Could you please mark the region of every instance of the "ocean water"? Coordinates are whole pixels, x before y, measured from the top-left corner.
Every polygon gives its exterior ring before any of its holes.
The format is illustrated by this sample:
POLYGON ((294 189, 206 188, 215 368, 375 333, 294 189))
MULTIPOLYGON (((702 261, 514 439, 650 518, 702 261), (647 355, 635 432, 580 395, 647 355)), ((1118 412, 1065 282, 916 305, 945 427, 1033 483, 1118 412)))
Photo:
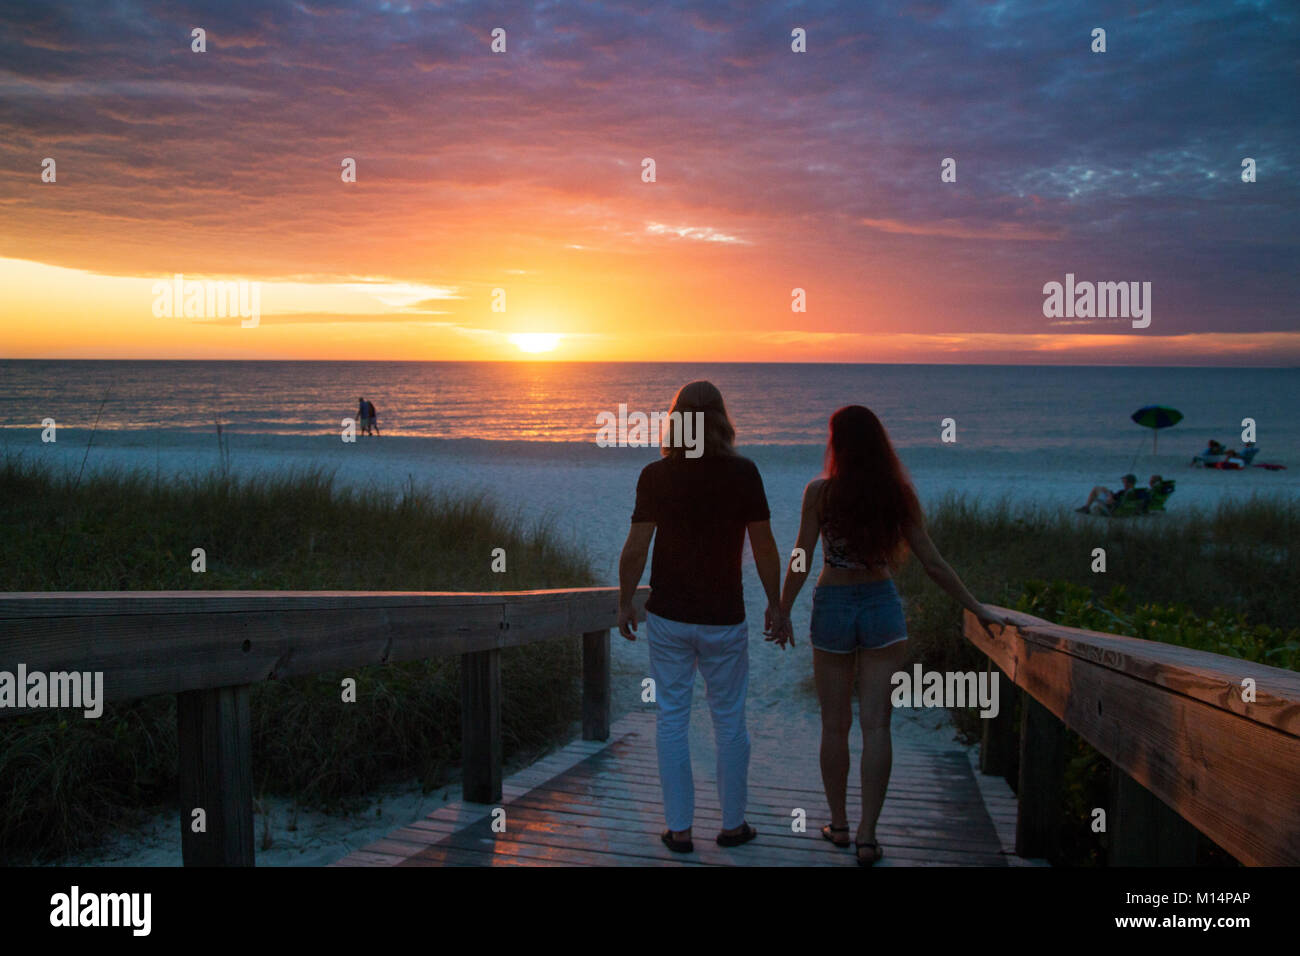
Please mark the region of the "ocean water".
POLYGON ((341 419, 355 414, 359 395, 377 405, 382 433, 395 438, 594 443, 597 413, 627 408, 648 412, 667 409, 677 386, 704 377, 722 388, 743 445, 822 445, 829 413, 843 404, 862 403, 876 411, 901 449, 935 449, 945 417, 957 421, 957 448, 1023 454, 1060 451, 1085 453, 1103 459, 1130 457, 1141 448, 1151 449, 1151 433, 1128 419, 1143 404, 1165 404, 1183 411, 1184 421, 1161 434, 1161 450, 1178 448, 1190 458, 1210 437, 1237 445, 1244 417, 1257 422, 1262 459, 1295 459, 1300 452, 1300 369, 750 364, 96 361, 0 361, 0 429, 11 439, 51 416, 63 427, 86 428, 96 423, 103 432, 157 431, 213 434, 218 421, 225 431, 246 435, 337 436, 341 419))

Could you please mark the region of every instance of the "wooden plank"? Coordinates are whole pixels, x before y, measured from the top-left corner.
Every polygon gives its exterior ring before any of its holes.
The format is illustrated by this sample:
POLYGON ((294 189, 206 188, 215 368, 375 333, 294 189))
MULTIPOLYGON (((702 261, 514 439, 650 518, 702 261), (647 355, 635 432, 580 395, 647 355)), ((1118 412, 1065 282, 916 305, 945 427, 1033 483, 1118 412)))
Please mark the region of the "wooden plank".
POLYGON ((502 758, 500 700, 500 650, 489 650, 463 655, 461 659, 462 766, 462 788, 465 800, 478 803, 496 803, 502 798, 502 758))
MULTIPOLYGON (((664 827, 660 809, 613 808, 602 805, 579 805, 550 802, 543 796, 508 803, 506 808, 509 821, 530 825, 534 821, 563 823, 576 829, 614 830, 627 834, 638 833, 655 840, 664 827)), ((878 832, 882 839, 896 845, 986 855, 999 849, 996 841, 979 832, 972 819, 952 819, 946 828, 915 827, 882 821, 878 824, 878 832)), ((787 817, 768 818, 758 813, 749 821, 759 828, 765 843, 780 847, 804 849, 820 849, 825 845, 815 821, 810 821, 808 831, 802 834, 793 832, 787 817)), ((408 826, 444 836, 466 828, 462 824, 431 816, 414 822, 408 826)), ((696 826, 701 837, 711 839, 721 825, 718 813, 697 814, 696 826)))
POLYGON ((1174 811, 1126 774, 1112 765, 1109 784, 1110 804, 1107 818, 1108 848, 1108 866, 1156 866, 1187 867, 1196 865, 1199 836, 1199 832, 1174 811))
MULTIPOLYGON (((595 768, 578 766, 571 772, 541 784, 551 788, 570 790, 576 794, 591 794, 595 799, 626 794, 635 799, 658 802, 662 793, 657 778, 628 776, 621 764, 595 768)), ((895 780, 891 777, 886 801, 906 808, 914 814, 944 814, 957 799, 957 792, 952 787, 959 786, 967 804, 978 801, 978 792, 969 773, 963 777, 954 776, 928 783, 909 793, 895 789, 895 780)), ((812 812, 824 806, 825 798, 821 789, 810 786, 800 789, 776 789, 751 779, 749 786, 749 805, 781 808, 785 813, 800 806, 812 812)), ((717 802, 716 788, 709 781, 696 778, 696 792, 707 797, 705 803, 717 802)), ((858 798, 859 789, 855 784, 847 790, 850 800, 858 798)))
POLYGON ((1019 805, 1016 832, 1016 854, 1023 857, 1055 858, 1058 847, 1059 831, 1064 818, 1065 729, 1062 723, 1036 700, 1027 696, 1023 702, 1020 741, 1018 801, 1019 805))
POLYGON ((1169 682, 1155 683, 1135 677, 1131 669, 1087 659, 1021 636, 1018 628, 1008 628, 992 640, 968 615, 965 636, 997 663, 1020 686, 1121 769, 1239 861, 1251 865, 1300 865, 1300 738, 1244 714, 1173 689, 1169 682))
POLYGON ((1017 716, 1020 694, 1014 682, 990 662, 989 666, 997 677, 999 707, 997 715, 982 720, 982 735, 980 751, 980 773, 1010 779, 1012 774, 1018 775, 1019 745, 1019 721, 1017 716))
POLYGON ((177 694, 178 762, 182 856, 185 866, 254 866, 254 840, 249 695, 247 686, 214 689, 177 694), (204 831, 195 833, 195 827, 201 818, 204 831))
POLYGON ((979 770, 979 756, 973 752, 969 755, 975 772, 974 779, 1002 850, 1003 857, 1008 866, 1047 866, 1046 860, 1022 857, 1015 852, 1015 833, 1018 817, 1018 802, 1007 780, 1003 777, 988 775, 979 770))
MULTIPOLYGON (((21 661, 29 670, 103 672, 105 702, 236 685, 362 666, 476 652, 572 636, 616 624, 618 588, 595 588, 562 591, 461 593, 387 592, 116 592, 0 594, 0 670, 13 671, 21 661)), ((0 709, 0 717, 24 713, 24 707, 0 709)), ((637 594, 637 606, 643 608, 648 587, 637 594)))
MULTIPOLYGON (((585 832, 612 832, 625 839, 634 837, 637 842, 656 841, 664 826, 661 810, 620 810, 609 808, 556 804, 539 797, 510 804, 506 811, 508 820, 524 824, 527 832, 534 832, 534 823, 561 824, 571 840, 583 840, 585 832)), ((947 832, 902 826, 891 826, 882 821, 878 826, 879 839, 897 849, 905 847, 918 851, 917 855, 953 854, 954 859, 964 853, 986 857, 997 854, 1001 848, 993 839, 973 837, 970 829, 955 825, 947 832)), ((759 841, 766 848, 788 853, 823 852, 831 846, 820 836, 819 825, 810 820, 807 832, 797 834, 791 830, 791 819, 786 815, 747 814, 747 820, 759 830, 759 841)), ((697 813, 695 824, 696 841, 712 842, 721 824, 720 814, 697 813)))
MULTIPOLYGON (((630 797, 621 798, 605 797, 595 800, 588 796, 550 788, 534 790, 512 804, 550 812, 559 808, 577 814, 589 814, 632 822, 649 818, 662 828, 662 809, 652 804, 653 810, 645 811, 646 801, 630 797)), ((974 804, 949 807, 947 811, 923 822, 903 810, 889 810, 888 802, 877 825, 882 833, 888 831, 901 837, 931 835, 948 839, 960 839, 974 836, 983 817, 982 808, 974 804)), ((756 825, 761 821, 775 834, 789 834, 792 816, 783 810, 747 808, 747 818, 756 825)), ((711 806, 697 804, 694 823, 701 828, 719 828, 721 824, 720 812, 711 806)), ((819 816, 809 816, 809 830, 818 836, 819 816)), ((990 823, 985 835, 989 846, 994 846, 994 832, 990 823)))
POLYGON ((605 629, 586 632, 582 636, 583 643, 582 716, 582 738, 589 741, 604 741, 609 738, 611 697, 610 646, 610 631, 605 629))
MULTIPOLYGON (((770 788, 772 796, 752 791, 747 816, 761 832, 755 843, 731 851, 718 848, 711 840, 722 819, 709 786, 697 790, 696 853, 684 860, 667 852, 656 839, 663 825, 658 779, 646 772, 654 761, 649 726, 653 716, 640 714, 614 722, 625 734, 586 756, 567 747, 546 760, 562 770, 547 778, 526 770, 511 776, 509 784, 526 779, 531 785, 504 799, 507 831, 493 835, 481 810, 448 805, 392 834, 373 849, 413 854, 401 865, 725 865, 854 865, 852 853, 831 847, 819 836, 815 807, 821 803, 820 788, 770 788), (809 831, 795 834, 788 804, 810 807, 809 831)), ((878 830, 888 855, 883 865, 1007 865, 991 820, 984 811, 966 752, 950 749, 926 758, 931 769, 943 771, 950 800, 933 800, 933 809, 915 813, 900 801, 888 799, 878 830)), ((810 783, 817 780, 814 764, 804 766, 810 783)))
MULTIPOLYGON (((618 587, 583 588, 477 592, 233 590, 209 591, 68 591, 0 592, 0 619, 27 619, 35 617, 119 616, 145 613, 186 615, 246 611, 266 613, 294 610, 375 610, 398 607, 436 608, 507 604, 526 612, 525 618, 536 617, 530 608, 549 613, 557 607, 605 607, 611 615, 611 628, 616 623, 618 587)), ((649 587, 640 587, 637 595, 648 595, 649 587)))
MULTIPOLYGON (((488 836, 482 827, 463 830, 428 829, 419 823, 390 835, 388 839, 405 841, 417 848, 436 840, 438 846, 454 846, 472 850, 515 843, 549 847, 562 851, 593 852, 668 861, 675 859, 657 840, 661 825, 645 821, 635 828, 620 820, 617 826, 594 825, 609 821, 559 812, 513 807, 507 809, 508 831, 488 836)), ((729 850, 715 846, 711 833, 697 832, 694 861, 719 865, 776 865, 853 864, 852 854, 833 847, 816 833, 792 834, 760 826, 759 838, 744 847, 729 850)), ((889 839, 882 833, 891 857, 900 860, 961 863, 967 865, 1004 865, 993 842, 983 846, 980 851, 964 852, 940 844, 917 848, 904 841, 889 839)))
MULTIPOLYGON (((1172 691, 1285 732, 1300 737, 1300 672, 1274 667, 1214 653, 1131 637, 1055 625, 1024 613, 998 609, 1022 623, 1012 630, 1024 644, 1064 653, 1172 691), (1255 701, 1242 700, 1242 681, 1249 677, 1255 682, 1255 701)), ((969 612, 964 613, 965 636, 981 649, 991 641, 969 612)))

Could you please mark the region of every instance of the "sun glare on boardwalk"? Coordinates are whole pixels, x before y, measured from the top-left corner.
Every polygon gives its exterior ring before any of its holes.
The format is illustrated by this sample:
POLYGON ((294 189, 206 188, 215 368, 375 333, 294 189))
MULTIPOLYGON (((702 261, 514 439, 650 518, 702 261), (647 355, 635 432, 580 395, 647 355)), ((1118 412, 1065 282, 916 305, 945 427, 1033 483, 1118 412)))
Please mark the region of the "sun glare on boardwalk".
POLYGON ((554 333, 522 333, 509 336, 509 341, 521 351, 527 353, 540 353, 554 351, 558 345, 561 338, 560 334, 554 333))

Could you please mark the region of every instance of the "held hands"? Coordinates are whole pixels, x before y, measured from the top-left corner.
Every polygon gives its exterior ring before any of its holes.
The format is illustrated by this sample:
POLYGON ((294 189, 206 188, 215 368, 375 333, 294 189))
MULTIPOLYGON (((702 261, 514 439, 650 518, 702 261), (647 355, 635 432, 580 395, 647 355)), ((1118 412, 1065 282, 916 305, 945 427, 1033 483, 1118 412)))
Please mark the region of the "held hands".
POLYGON ((777 606, 769 604, 765 613, 764 626, 765 641, 774 642, 784 651, 787 642, 794 647, 793 630, 789 615, 783 611, 777 606))

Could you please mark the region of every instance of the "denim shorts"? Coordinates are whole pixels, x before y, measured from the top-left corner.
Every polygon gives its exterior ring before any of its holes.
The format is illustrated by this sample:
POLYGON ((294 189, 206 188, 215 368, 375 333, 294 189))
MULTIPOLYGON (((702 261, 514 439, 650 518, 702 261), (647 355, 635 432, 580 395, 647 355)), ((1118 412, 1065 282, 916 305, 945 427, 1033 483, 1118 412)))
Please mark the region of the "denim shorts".
POLYGON ((851 653, 860 648, 879 648, 908 639, 902 602, 892 578, 863 584, 815 587, 813 596, 810 635, 810 640, 814 648, 833 653, 851 653))

